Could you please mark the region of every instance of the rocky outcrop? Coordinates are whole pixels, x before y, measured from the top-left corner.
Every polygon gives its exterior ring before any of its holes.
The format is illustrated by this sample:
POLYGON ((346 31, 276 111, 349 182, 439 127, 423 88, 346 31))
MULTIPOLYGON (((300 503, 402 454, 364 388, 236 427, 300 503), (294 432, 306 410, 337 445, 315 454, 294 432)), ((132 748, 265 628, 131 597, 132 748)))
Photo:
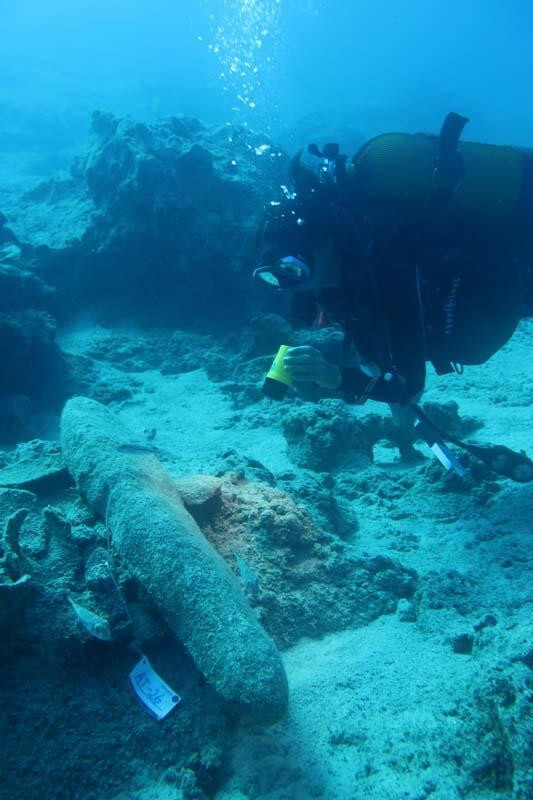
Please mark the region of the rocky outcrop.
POLYGON ((48 313, 33 309, 24 309, 26 310, 9 313, 0 313, 0 340, 4 357, 2 363, 3 383, 9 394, 16 393, 30 394, 38 393, 43 384, 48 380, 50 371, 56 367, 55 362, 59 354, 54 343, 55 321, 48 313))
POLYGON ((71 481, 63 461, 59 443, 36 440, 19 444, 12 452, 0 457, 0 488, 29 489, 45 489, 49 491, 53 489, 63 488, 71 485, 71 481))
MULTIPOLYGON (((11 441, 35 435, 30 419, 44 397, 48 407, 72 393, 85 392, 84 386, 76 386, 77 363, 67 366, 54 341, 55 324, 83 308, 103 306, 114 315, 153 325, 195 329, 198 335, 234 331, 238 320, 248 316, 252 304, 248 276, 255 257, 255 231, 265 203, 278 194, 287 173, 287 158, 264 137, 233 126, 206 126, 196 119, 176 116, 147 125, 95 111, 86 155, 74 161, 70 175, 57 175, 27 192, 9 212, 9 221, 0 213, 0 352, 5 353, 0 373, 0 399, 3 409, 0 440, 11 441)), ((198 357, 180 335, 173 340, 162 355, 164 372, 178 372, 199 367, 198 357)), ((226 376, 226 358, 213 350, 207 367, 214 378, 226 376)))
MULTIPOLYGON (((318 524, 303 504, 297 503, 287 492, 261 483, 240 478, 235 473, 226 475, 218 489, 217 502, 191 508, 191 512, 209 540, 232 566, 264 626, 280 647, 287 648, 306 636, 317 637, 355 625, 363 625, 380 616, 394 611, 400 598, 411 598, 417 584, 417 574, 391 558, 375 555, 360 554, 342 542, 331 530, 318 524)), ((303 488, 299 495, 305 500, 303 488)))
POLYGON ((32 244, 49 247, 45 272, 76 306, 103 300, 124 312, 157 324, 195 322, 207 327, 233 320, 245 310, 248 288, 246 277, 255 257, 255 231, 265 203, 277 196, 287 174, 288 159, 265 137, 235 126, 206 126, 194 118, 170 117, 147 125, 101 112, 94 112, 87 154, 74 162, 70 176, 46 181, 24 196, 16 232, 32 244))
POLYGON ((0 213, 0 442, 11 442, 30 434, 29 421, 33 408, 54 402, 57 392, 57 384, 64 367, 60 352, 55 342, 56 321, 52 314, 56 303, 56 293, 29 268, 34 255, 32 249, 21 245, 11 231, 4 226, 5 219, 0 213))
POLYGON ((22 266, 16 266, 21 250, 15 245, 0 246, 0 312, 20 311, 29 307, 49 310, 53 307, 54 293, 53 289, 42 282, 40 278, 22 266))
POLYGON ((83 169, 95 210, 92 222, 83 240, 84 247, 97 255, 90 274, 91 281, 101 281, 100 287, 119 286, 123 300, 129 298, 133 304, 155 304, 160 312, 175 318, 202 317, 206 310, 223 320, 226 315, 238 313, 242 307, 246 289, 243 274, 254 259, 255 232, 263 204, 283 182, 287 167, 286 159, 264 139, 245 130, 224 126, 208 128, 195 119, 174 117, 146 125, 96 112, 93 121, 89 148, 83 169))

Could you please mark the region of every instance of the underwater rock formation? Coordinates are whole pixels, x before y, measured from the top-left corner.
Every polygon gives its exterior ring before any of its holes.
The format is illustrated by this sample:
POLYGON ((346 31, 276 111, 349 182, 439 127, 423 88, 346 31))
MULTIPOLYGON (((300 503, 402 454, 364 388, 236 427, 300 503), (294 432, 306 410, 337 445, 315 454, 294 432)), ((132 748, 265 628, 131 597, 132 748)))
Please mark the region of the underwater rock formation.
POLYGON ((0 423, 0 441, 14 441, 28 435, 27 424, 33 405, 53 403, 57 396, 64 366, 61 353, 54 340, 55 328, 55 320, 46 312, 33 309, 28 309, 9 313, 0 313, 0 351, 3 355, 0 370, 0 405, 2 412, 0 423))
POLYGON ((10 259, 4 260, 1 252, 6 248, 0 248, 0 312, 13 312, 29 308, 48 309, 52 306, 55 294, 53 289, 42 282, 39 277, 23 266, 16 266, 10 259))
POLYGON ((128 445, 129 433, 105 407, 92 400, 78 397, 68 401, 62 414, 61 437, 65 461, 91 507, 105 519, 116 548, 157 605, 172 630, 186 647, 200 670, 226 700, 235 702, 262 723, 270 723, 284 716, 287 704, 287 683, 281 660, 273 642, 259 625, 230 571, 221 558, 211 547, 186 509, 176 486, 152 453, 128 445))
POLYGON ((165 287, 167 297, 182 316, 191 312, 201 316, 204 307, 212 314, 223 291, 225 309, 221 315, 240 312, 245 290, 242 280, 243 268, 253 262, 255 231, 263 202, 285 178, 287 160, 268 143, 266 154, 260 147, 265 139, 244 130, 224 126, 208 128, 194 118, 174 117, 147 125, 95 111, 87 157, 83 169, 95 210, 93 221, 83 241, 84 246, 99 255, 92 269, 91 280, 101 279, 126 289, 126 297, 141 290, 144 303, 155 302, 161 310, 161 286, 165 287))
POLYGON ((30 243, 49 246, 48 265, 43 268, 48 279, 80 307, 102 300, 153 321, 183 324, 184 320, 223 323, 242 315, 247 305, 249 286, 242 278, 255 259, 255 233, 264 204, 279 194, 279 186, 287 180, 288 158, 265 137, 237 126, 207 126, 190 117, 169 117, 147 125, 95 111, 86 155, 73 162, 70 178, 47 180, 24 198, 25 207, 19 209, 16 233, 30 243))
POLYGON ((18 607, 15 611, 15 606, 21 606, 26 598, 28 585, 30 577, 25 570, 25 558, 20 549, 19 536, 21 527, 28 513, 28 509, 20 508, 7 518, 0 540, 0 627, 4 626, 6 620, 17 615, 18 607))
MULTIPOLYGON (((217 490, 218 502, 191 507, 191 512, 209 540, 233 567, 261 620, 278 645, 283 648, 293 645, 303 637, 320 637, 331 631, 341 630, 352 625, 363 625, 380 616, 394 612, 399 599, 413 596, 417 581, 417 574, 391 558, 358 553, 341 541, 331 530, 317 524, 305 506, 278 488, 229 474, 218 484, 212 485, 212 491, 217 490)), ((300 491, 300 498, 305 501, 305 491, 300 491)))
POLYGON ((354 418, 341 400, 321 400, 317 405, 309 408, 305 405, 291 410, 283 419, 283 430, 288 443, 291 460, 300 466, 318 471, 331 471, 342 467, 368 465, 372 458, 372 448, 367 432, 361 422, 354 418))
MULTIPOLYGON (((282 421, 283 432, 287 441, 291 460, 299 466, 319 472, 332 472, 349 469, 362 469, 369 466, 373 459, 373 447, 382 440, 395 444, 402 455, 406 455, 402 431, 392 420, 376 414, 354 415, 346 403, 338 399, 320 399, 318 403, 292 406, 284 415, 282 421)), ((433 403, 434 408, 439 408, 439 404, 433 403)))
POLYGON ((67 487, 71 484, 71 479, 64 465, 60 448, 58 443, 36 440, 19 444, 12 453, 0 459, 0 487, 35 490, 44 488, 48 490, 67 487))
POLYGON ((56 292, 29 269, 33 261, 32 248, 21 245, 12 232, 3 225, 4 216, 0 213, 0 441, 10 443, 30 434, 29 421, 33 407, 52 402, 64 368, 61 353, 55 341, 56 321, 52 313, 56 303, 56 292))
POLYGON ((9 388, 9 393, 24 393, 30 395, 38 391, 39 387, 47 378, 51 367, 58 356, 58 350, 54 343, 55 323, 52 317, 44 312, 31 309, 9 313, 0 313, 0 339, 2 352, 5 353, 2 364, 4 386, 9 388))

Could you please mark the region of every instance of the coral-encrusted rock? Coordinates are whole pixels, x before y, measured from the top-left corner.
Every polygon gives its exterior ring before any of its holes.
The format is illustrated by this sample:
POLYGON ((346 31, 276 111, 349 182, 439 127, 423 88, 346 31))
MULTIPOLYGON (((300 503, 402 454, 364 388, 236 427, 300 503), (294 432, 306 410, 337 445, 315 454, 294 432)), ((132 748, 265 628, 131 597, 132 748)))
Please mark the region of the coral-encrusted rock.
POLYGON ((162 374, 177 374, 192 371, 203 367, 209 371, 209 365, 217 355, 223 359, 227 369, 228 354, 220 346, 214 337, 204 336, 181 330, 177 330, 172 335, 170 339, 166 344, 164 352, 159 364, 162 374))
POLYGON ((286 343, 295 343, 295 335, 287 319, 277 314, 269 313, 256 314, 250 321, 246 329, 241 333, 240 340, 242 346, 240 356, 243 361, 265 355, 274 356, 281 344, 286 343))
POLYGON ((71 480, 63 461, 60 447, 57 443, 37 440, 20 444, 10 456, 7 464, 0 471, 0 487, 6 487, 38 490, 39 488, 48 490, 67 487, 71 484, 71 480))
POLYGON ((283 430, 289 446, 289 454, 292 461, 300 466, 318 471, 331 471, 336 469, 359 466, 368 466, 372 459, 372 439, 362 423, 353 416, 342 400, 321 400, 318 404, 299 407, 290 410, 283 418, 283 430))
POLYGON ((455 436, 462 437, 466 436, 479 429, 483 425, 482 421, 472 417, 460 417, 458 403, 454 401, 448 401, 444 403, 440 403, 433 401, 428 401, 423 404, 423 409, 433 423, 438 427, 448 433, 455 436))
MULTIPOLYGON (((16 234, 29 245, 28 250, 39 262, 39 274, 69 298, 69 309, 101 301, 120 305, 121 314, 129 310, 145 321, 187 327, 192 321, 200 328, 224 323, 234 330, 236 316, 244 318, 250 309, 249 282, 244 279, 255 259, 255 233, 266 203, 278 197, 288 171, 288 158, 265 137, 238 126, 204 126, 200 121, 186 117, 169 117, 147 125, 95 111, 86 158, 75 159, 69 178, 57 177, 42 183, 25 195, 17 209, 16 234)), ((6 241, 6 247, 17 249, 16 241, 6 241)))
POLYGON ((0 213, 0 441, 10 443, 31 435, 31 412, 55 400, 60 392, 64 366, 61 353, 54 340, 56 323, 50 312, 55 310, 57 302, 56 292, 42 281, 32 270, 38 260, 34 248, 21 244, 12 232, 3 226, 4 217, 0 213))
POLYGON ((51 316, 45 312, 28 309, 9 313, 0 313, 0 351, 4 354, 0 365, 1 381, 0 394, 25 394, 29 395, 42 394, 41 390, 51 383, 60 367, 61 359, 60 352, 54 341, 55 322, 51 316))
POLYGON ((53 302, 54 291, 28 270, 10 263, 2 262, 2 255, 0 251, 0 312, 17 311, 28 308, 49 308, 53 302))
POLYGON ((222 479, 209 475, 193 475, 182 478, 176 480, 178 491, 183 500, 186 507, 191 510, 206 508, 220 497, 222 483, 222 479))
POLYGON ((263 484, 236 479, 223 481, 219 501, 199 523, 206 536, 239 576, 242 587, 256 584, 251 600, 263 624, 279 645, 284 647, 293 644, 303 636, 321 636, 329 632, 368 622, 384 613, 393 613, 399 599, 412 597, 416 583, 416 573, 383 556, 361 557, 333 535, 317 526, 307 511, 284 492, 263 484))
POLYGON ((161 309, 164 298, 182 321, 184 313, 200 315, 205 306, 211 315, 214 309, 221 307, 221 318, 227 318, 229 312, 242 313, 242 301, 246 289, 241 275, 254 259, 255 232, 264 202, 274 196, 286 176, 287 160, 272 148, 266 156, 259 146, 266 139, 239 128, 205 126, 196 119, 172 117, 147 125, 97 112, 93 116, 90 146, 84 168, 86 180, 96 211, 83 241, 88 263, 84 274, 89 284, 100 291, 120 283, 124 300, 141 291, 145 307, 153 299, 161 309))

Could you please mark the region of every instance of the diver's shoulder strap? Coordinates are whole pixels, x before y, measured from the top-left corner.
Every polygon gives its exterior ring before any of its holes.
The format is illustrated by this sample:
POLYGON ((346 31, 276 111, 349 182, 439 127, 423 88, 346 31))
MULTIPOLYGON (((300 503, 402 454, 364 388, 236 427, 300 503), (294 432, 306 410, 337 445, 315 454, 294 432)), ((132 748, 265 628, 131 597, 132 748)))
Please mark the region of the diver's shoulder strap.
POLYGON ((458 150, 459 139, 465 126, 469 120, 465 117, 454 112, 449 112, 442 125, 438 141, 435 157, 435 163, 433 173, 433 189, 437 198, 441 201, 448 201, 457 187, 465 172, 464 161, 458 150))

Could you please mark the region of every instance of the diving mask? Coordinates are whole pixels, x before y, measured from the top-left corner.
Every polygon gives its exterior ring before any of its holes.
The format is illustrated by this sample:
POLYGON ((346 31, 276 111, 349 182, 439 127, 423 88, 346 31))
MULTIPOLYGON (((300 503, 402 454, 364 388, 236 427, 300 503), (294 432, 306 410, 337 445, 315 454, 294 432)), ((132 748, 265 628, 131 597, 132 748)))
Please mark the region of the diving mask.
POLYGON ((311 277, 311 270, 309 266, 303 259, 292 256, 287 256, 277 260, 271 265, 267 265, 256 268, 253 273, 253 277, 262 280, 270 287, 276 290, 282 290, 291 289, 308 281, 311 277))

